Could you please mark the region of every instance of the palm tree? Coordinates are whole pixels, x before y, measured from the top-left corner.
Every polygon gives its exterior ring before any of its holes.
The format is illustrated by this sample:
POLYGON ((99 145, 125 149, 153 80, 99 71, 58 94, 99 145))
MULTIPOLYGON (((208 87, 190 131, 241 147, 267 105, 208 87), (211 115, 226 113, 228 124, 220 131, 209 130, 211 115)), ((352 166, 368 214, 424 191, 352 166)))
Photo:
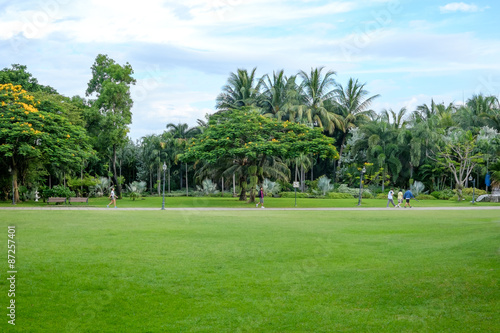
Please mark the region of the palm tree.
POLYGON ((248 106, 255 106, 258 102, 260 91, 260 81, 255 78, 256 67, 250 73, 245 69, 238 69, 236 73, 231 73, 227 83, 222 89, 222 93, 219 94, 216 99, 216 109, 221 110, 226 110, 232 108, 236 108, 248 106))
POLYGON ((263 91, 260 97, 260 104, 262 107, 262 111, 265 116, 272 117, 280 120, 287 120, 294 122, 301 108, 301 96, 299 93, 299 88, 296 83, 296 76, 286 77, 283 70, 282 70, 277 73, 273 72, 272 80, 267 73, 261 80, 261 84, 263 91))
POLYGON ((335 84, 334 76, 337 73, 333 71, 327 71, 323 76, 321 72, 325 67, 321 67, 315 69, 311 68, 310 75, 303 71, 299 71, 298 75, 302 80, 300 87, 301 94, 303 95, 304 110, 300 110, 298 116, 302 122, 306 122, 310 124, 315 124, 332 134, 335 129, 338 125, 336 115, 332 113, 330 108, 333 95, 333 88, 335 84))
POLYGON ((335 84, 336 88, 334 91, 335 97, 334 101, 336 117, 339 122, 338 128, 341 132, 341 140, 339 154, 338 168, 340 168, 342 157, 343 148, 348 134, 350 130, 356 127, 365 120, 369 120, 371 115, 375 112, 369 109, 369 108, 375 98, 379 97, 379 94, 367 97, 368 93, 364 88, 366 84, 360 84, 356 78, 355 82, 351 77, 345 89, 341 84, 335 84))
POLYGON ((467 100, 466 104, 458 109, 457 116, 459 125, 465 130, 472 130, 476 132, 482 127, 488 124, 488 120, 495 119, 494 114, 498 115, 498 99, 494 96, 485 96, 481 94, 477 95, 473 95, 473 97, 467 100))
POLYGON ((387 110, 387 109, 382 110, 381 114, 381 118, 386 122, 390 124, 392 120, 392 124, 395 129, 399 129, 404 128, 408 125, 408 121, 404 119, 407 111, 406 107, 402 107, 397 113, 391 109, 387 110))
MULTIPOLYGON (((184 123, 180 123, 176 125, 172 123, 170 123, 165 126, 174 139, 176 139, 174 145, 177 149, 176 155, 180 154, 185 148, 187 144, 188 139, 192 138, 201 132, 200 128, 197 127, 189 128, 188 124, 184 123)), ((186 189, 186 193, 188 193, 188 166, 186 162, 185 164, 186 189)), ((180 186, 182 189, 182 166, 180 169, 180 186)))
POLYGON ((386 172, 392 175, 392 180, 396 182, 402 169, 402 164, 400 160, 400 148, 397 144, 396 136, 398 131, 382 118, 379 121, 371 122, 363 126, 362 130, 368 138, 367 143, 368 143, 367 156, 369 160, 373 160, 378 167, 383 169, 382 182, 382 191, 384 191, 386 172))

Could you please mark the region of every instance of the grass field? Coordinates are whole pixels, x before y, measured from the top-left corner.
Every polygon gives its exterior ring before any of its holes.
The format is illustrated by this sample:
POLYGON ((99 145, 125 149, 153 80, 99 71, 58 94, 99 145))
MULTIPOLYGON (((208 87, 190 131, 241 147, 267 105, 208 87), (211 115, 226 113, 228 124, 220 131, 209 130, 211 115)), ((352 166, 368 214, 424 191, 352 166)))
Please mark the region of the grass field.
MULTIPOLYGON (((16 225, 16 331, 24 332, 500 332, 500 220, 499 211, 418 211, 406 209, 395 211, 190 211, 0 211, 1 248, 7 253, 7 225, 16 225)), ((8 283, 4 277, 0 281, 0 307, 4 309, 0 331, 7 331, 8 283)), ((8 271, 5 258, 1 273, 8 271)))

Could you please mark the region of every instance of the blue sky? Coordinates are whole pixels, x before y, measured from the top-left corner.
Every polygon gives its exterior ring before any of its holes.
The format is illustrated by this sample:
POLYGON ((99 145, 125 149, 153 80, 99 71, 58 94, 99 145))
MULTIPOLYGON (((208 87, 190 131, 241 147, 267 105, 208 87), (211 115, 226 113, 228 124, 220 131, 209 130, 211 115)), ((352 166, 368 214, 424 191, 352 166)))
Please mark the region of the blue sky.
POLYGON ((406 107, 412 112, 418 105, 431 102, 459 103, 477 93, 500 95, 500 5, 494 1, 457 2, 428 0, 418 1, 396 0, 346 1, 298 0, 291 1, 269 0, 145 0, 141 1, 91 0, 0 1, 0 65, 2 69, 14 63, 23 64, 43 84, 52 86, 65 96, 84 95, 91 73, 90 69, 98 53, 106 54, 119 63, 129 62, 134 69, 137 85, 132 88, 134 103, 130 135, 134 140, 148 134, 161 133, 167 123, 186 122, 192 126, 207 113, 214 113, 215 99, 231 72, 241 68, 251 69, 256 66, 258 76, 284 69, 288 76, 320 66, 337 72, 336 81, 344 85, 351 76, 364 83, 369 93, 381 95, 371 107, 376 111, 406 107))

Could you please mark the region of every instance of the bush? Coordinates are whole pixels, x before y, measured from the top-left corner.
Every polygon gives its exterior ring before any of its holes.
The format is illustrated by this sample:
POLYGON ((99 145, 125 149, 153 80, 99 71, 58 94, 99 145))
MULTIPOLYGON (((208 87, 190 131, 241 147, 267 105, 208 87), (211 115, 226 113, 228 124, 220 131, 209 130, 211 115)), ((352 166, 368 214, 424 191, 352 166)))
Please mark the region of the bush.
MULTIPOLYGON (((285 198, 295 198, 295 192, 280 192, 279 195, 280 197, 285 198)), ((310 197, 308 193, 297 192, 297 198, 308 198, 310 197)))
POLYGON ((381 193, 377 194, 375 198, 378 199, 387 199, 388 195, 389 194, 384 193, 381 193))
MULTIPOLYGON (((348 193, 352 196, 354 197, 358 197, 359 195, 359 188, 349 188, 346 184, 342 184, 338 187, 337 192, 342 193, 348 193)), ((365 198, 373 198, 373 195, 369 189, 363 188, 362 193, 362 197, 365 198)))
POLYGON ((202 187, 198 186, 196 186, 197 190, 194 193, 195 196, 199 196, 214 195, 218 194, 219 192, 217 189, 217 184, 213 183, 213 181, 209 179, 204 179, 202 182, 202 187))
MULTIPOLYGON (((468 202, 472 201, 472 195, 467 195, 463 194, 462 197, 463 201, 470 201, 468 202)), ((448 199, 451 200, 458 201, 458 196, 456 193, 452 198, 448 199)))
POLYGON ((141 198, 143 194, 146 190, 146 182, 142 181, 138 182, 139 181, 135 181, 131 183, 126 185, 128 196, 135 201, 136 198, 141 198))
POLYGON ((421 194, 415 197, 417 198, 415 199, 420 200, 437 200, 437 198, 432 195, 425 194, 421 194))
POLYGON ((431 193, 431 195, 438 199, 444 200, 448 200, 454 196, 455 194, 455 192, 453 190, 449 189, 444 189, 446 190, 439 191, 435 191, 431 193))
POLYGON ((328 194, 328 198, 333 199, 352 199, 353 197, 353 196, 347 193, 343 193, 331 192, 329 193, 328 194))
POLYGON ((41 197, 45 199, 49 198, 50 197, 64 197, 68 198, 73 197, 75 196, 75 192, 70 190, 70 189, 61 185, 57 185, 50 189, 48 188, 44 188, 41 193, 41 197))

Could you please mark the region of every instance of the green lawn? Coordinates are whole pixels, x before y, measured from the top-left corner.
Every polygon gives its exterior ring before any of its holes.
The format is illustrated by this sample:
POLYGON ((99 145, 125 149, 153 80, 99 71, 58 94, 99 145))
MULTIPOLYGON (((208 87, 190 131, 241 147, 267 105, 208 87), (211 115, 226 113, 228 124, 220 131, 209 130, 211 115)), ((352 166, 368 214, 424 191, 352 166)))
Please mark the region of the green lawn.
MULTIPOLYGON (((478 211, 418 211, 414 210, 368 211, 259 211, 127 211, 119 210, 97 211, 0 211, 1 248, 4 252, 3 277, 7 269, 7 225, 16 225, 17 265, 16 306, 16 331, 27 332, 494 332, 500 331, 500 249, 500 219, 498 210, 478 211)), ((0 332, 7 329, 7 280, 0 280, 0 303, 4 311, 0 332)))
MULTIPOLYGON (((238 198, 223 197, 165 197, 165 207, 169 208, 210 207, 249 208, 255 207, 255 205, 239 201, 238 198)), ((310 198, 297 198, 297 208, 318 208, 331 207, 348 208, 357 207, 358 199, 332 199, 310 198)), ((482 206, 500 206, 500 203, 492 203, 482 202, 473 204, 469 201, 465 201, 459 202, 455 200, 420 200, 419 202, 411 200, 412 206, 419 207, 459 207, 482 206)), ((161 208, 162 202, 162 197, 146 197, 134 201, 129 198, 125 198, 117 200, 117 204, 119 208, 149 208, 156 207, 161 208)), ((295 198, 269 198, 265 197, 265 206, 269 208, 291 208, 295 207, 295 198)), ((386 207, 387 199, 363 199, 361 207, 386 207)), ((96 207, 105 207, 111 201, 106 198, 89 198, 89 206, 96 207)), ((22 207, 47 207, 47 203, 30 201, 21 203, 15 206, 22 207)), ((4 202, 0 202, 0 207, 12 207, 11 202, 4 202)), ((83 203, 76 203, 71 206, 87 206, 83 203)), ((53 203, 49 206, 56 206, 53 203)))

